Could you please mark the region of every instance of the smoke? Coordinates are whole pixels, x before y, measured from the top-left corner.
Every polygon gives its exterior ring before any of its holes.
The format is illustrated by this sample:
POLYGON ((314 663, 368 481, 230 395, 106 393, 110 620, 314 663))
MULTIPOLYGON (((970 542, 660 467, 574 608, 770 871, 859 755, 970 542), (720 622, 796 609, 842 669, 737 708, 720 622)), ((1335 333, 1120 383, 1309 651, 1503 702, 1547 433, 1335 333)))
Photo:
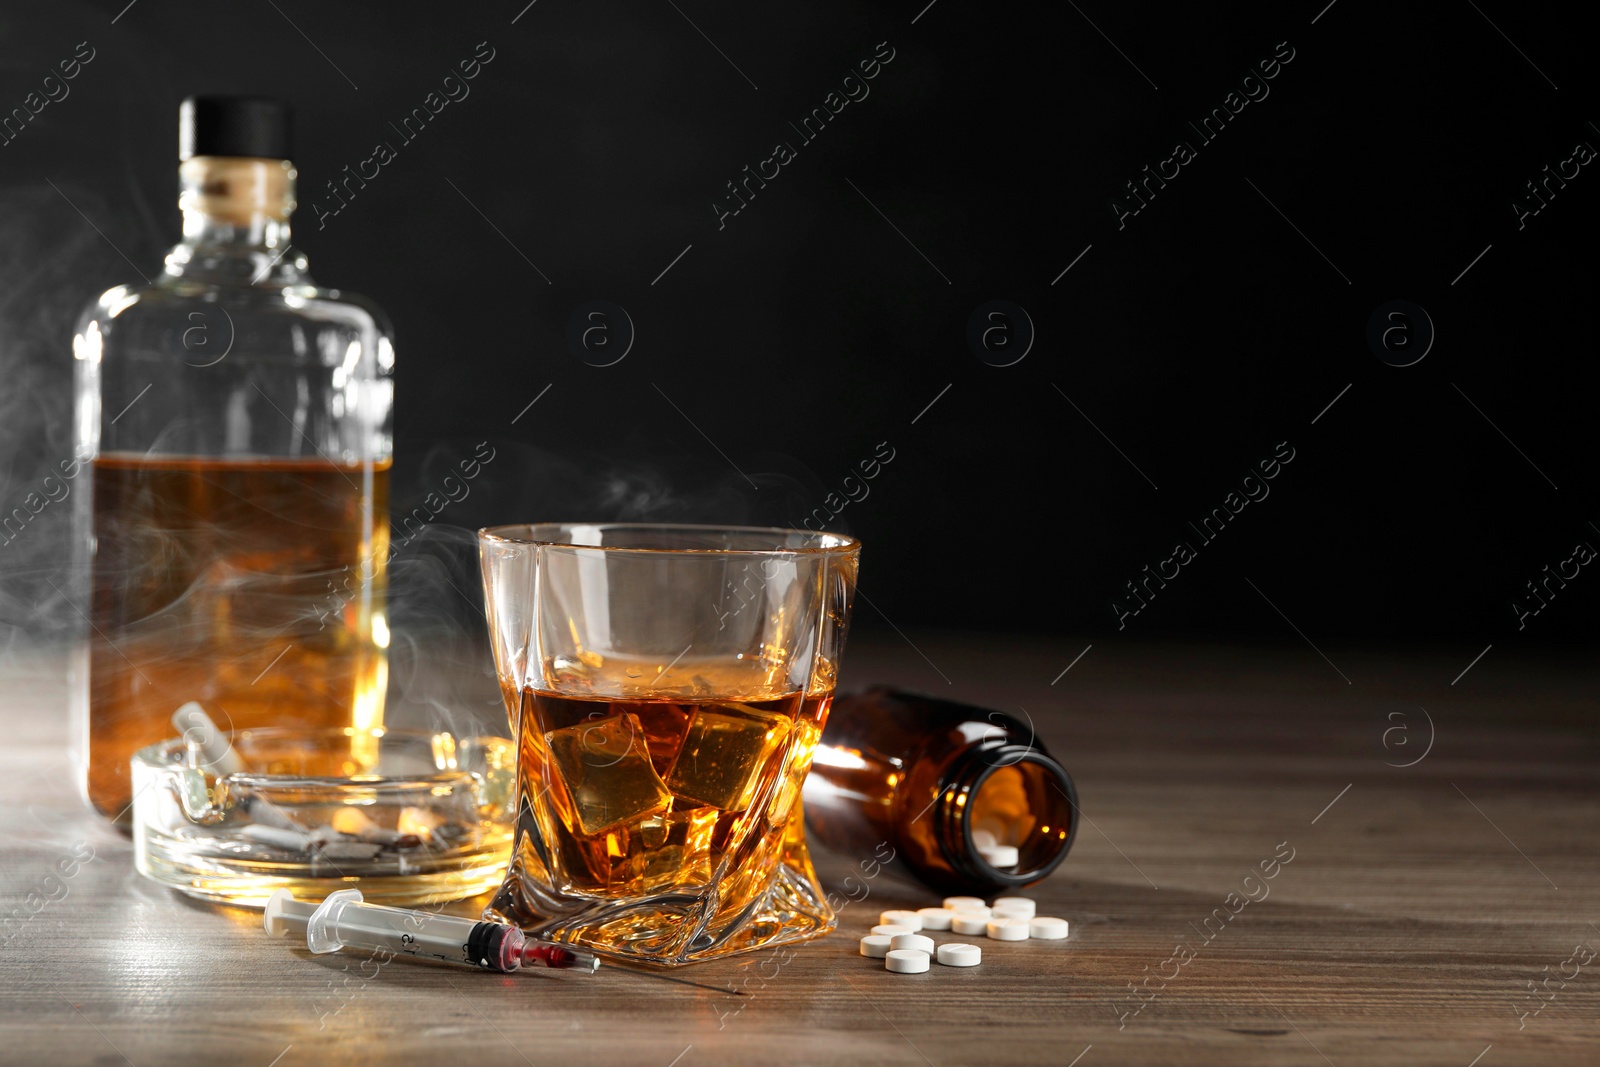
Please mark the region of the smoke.
POLYGON ((828 490, 815 473, 791 456, 762 453, 746 459, 740 469, 711 456, 676 453, 656 441, 629 441, 629 454, 621 457, 585 449, 580 441, 559 453, 520 442, 492 442, 498 456, 478 480, 476 494, 451 520, 473 526, 536 522, 665 522, 796 527, 828 490))
POLYGON ((108 34, 106 12, 79 0, 49 4, 9 6, 0 16, 0 62, 11 96, 0 105, 7 113, 87 42, 95 55, 51 102, 0 150, 0 312, 0 664, 21 646, 59 638, 82 624, 76 592, 82 576, 69 573, 72 513, 87 482, 64 477, 62 464, 73 461, 73 365, 71 341, 77 315, 99 292, 157 268, 160 250, 177 231, 176 210, 154 211, 153 189, 176 201, 172 170, 150 171, 141 164, 154 158, 172 160, 171 139, 156 140, 153 129, 173 130, 176 97, 171 68, 132 26, 108 34))
POLYGON ((507 733, 506 717, 487 642, 474 530, 436 522, 412 538, 388 563, 389 685, 385 721, 394 726, 449 730, 459 735, 507 733))
POLYGON ((11 252, 0 269, 0 656, 30 636, 57 636, 77 617, 63 592, 75 585, 68 571, 73 509, 88 480, 76 478, 72 432, 73 389, 70 341, 76 317, 87 298, 82 279, 103 261, 105 244, 52 189, 0 188, 0 245, 11 252), (62 212, 71 214, 79 226, 69 225, 62 212))
POLYGON ((505 730, 503 705, 487 641, 475 530, 486 526, 534 522, 679 522, 792 527, 825 492, 821 481, 799 462, 784 456, 756 456, 743 472, 709 464, 701 457, 655 453, 648 458, 618 459, 574 450, 561 454, 520 442, 434 443, 409 472, 390 512, 397 546, 388 566, 390 643, 389 721, 398 726, 426 724, 433 728, 505 730), (441 510, 429 521, 429 496, 441 510), (425 523, 418 532, 405 533, 418 521, 425 523))
MULTIPOLYGON (((0 12, 0 64, 16 86, 30 86, 87 39, 97 53, 70 88, 0 154, 0 340, 0 665, 22 648, 79 636, 87 630, 87 574, 73 573, 70 549, 87 516, 88 474, 75 471, 71 340, 77 316, 87 302, 110 286, 153 272, 177 231, 173 158, 176 100, 193 89, 244 90, 250 86, 177 84, 185 68, 170 61, 175 46, 128 18, 108 35, 105 12, 78 0, 0 12)), ((475 456, 478 443, 401 442, 390 510, 396 544, 388 575, 391 707, 441 717, 487 706, 491 724, 501 715, 484 632, 474 533, 479 526, 528 521, 666 521, 791 526, 827 491, 819 480, 793 460, 782 456, 741 458, 741 471, 702 451, 679 452, 662 442, 628 440, 629 457, 581 451, 584 443, 557 452, 512 442, 486 442, 496 455, 467 480, 460 463, 475 456)), ((168 607, 142 624, 145 633, 205 626, 203 606, 230 590, 260 592, 270 576, 213 573, 178 591, 168 607)), ((300 575, 265 602, 289 633, 308 626, 326 592, 296 601, 308 576, 300 575)))

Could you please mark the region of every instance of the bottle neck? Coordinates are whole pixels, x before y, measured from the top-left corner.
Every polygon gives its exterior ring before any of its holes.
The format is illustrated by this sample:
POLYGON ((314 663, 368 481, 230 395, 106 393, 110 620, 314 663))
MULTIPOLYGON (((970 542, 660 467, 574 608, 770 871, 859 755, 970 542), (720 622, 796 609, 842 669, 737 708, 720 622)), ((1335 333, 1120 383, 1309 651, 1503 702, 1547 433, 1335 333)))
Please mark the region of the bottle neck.
POLYGON ((1042 879, 1060 863, 1072 845, 1077 830, 1077 793, 1070 777, 1060 763, 1034 745, 1031 736, 1025 744, 1014 739, 973 747, 952 765, 942 780, 934 824, 940 846, 953 868, 972 882, 1003 888, 1024 886, 1042 879), (975 834, 986 827, 999 830, 998 841, 1016 850, 1016 865, 997 866, 981 853, 975 834))
POLYGON ((180 164, 180 208, 183 218, 183 240, 168 253, 165 270, 168 277, 238 284, 277 286, 306 281, 304 257, 290 248, 290 217, 295 207, 296 170, 290 161, 240 157, 196 156, 180 164))

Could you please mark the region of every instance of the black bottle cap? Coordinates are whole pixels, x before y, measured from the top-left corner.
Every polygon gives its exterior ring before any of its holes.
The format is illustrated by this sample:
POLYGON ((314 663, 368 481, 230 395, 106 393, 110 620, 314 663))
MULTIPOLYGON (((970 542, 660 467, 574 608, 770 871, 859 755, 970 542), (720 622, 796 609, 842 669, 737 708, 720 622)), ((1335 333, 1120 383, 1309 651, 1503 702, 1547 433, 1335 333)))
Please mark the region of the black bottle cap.
POLYGON ((281 100, 259 97, 207 95, 186 97, 180 108, 180 162, 196 156, 250 157, 288 160, 292 155, 292 112, 290 106, 281 100))

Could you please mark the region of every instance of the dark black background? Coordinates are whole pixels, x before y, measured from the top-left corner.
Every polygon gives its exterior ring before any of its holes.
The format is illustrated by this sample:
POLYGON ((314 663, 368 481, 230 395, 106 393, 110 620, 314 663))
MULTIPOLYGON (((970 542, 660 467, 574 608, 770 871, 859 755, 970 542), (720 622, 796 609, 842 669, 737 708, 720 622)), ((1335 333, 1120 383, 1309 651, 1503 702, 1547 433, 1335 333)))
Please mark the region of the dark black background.
MULTIPOLYGON (((1470 655, 1487 643, 1561 643, 1593 637, 1599 579, 1585 571, 1520 632, 1510 604, 1526 582, 1600 536, 1592 463, 1592 243, 1600 180, 1588 166, 1520 231, 1511 204, 1523 184, 1599 137, 1587 40, 1564 9, 1461 2, 1405 11, 1366 0, 1263 5, 880 3, 739 4, 706 0, 463 4, 119 1, 0 13, 0 108, 10 110, 85 39, 97 57, 0 155, 0 484, 8 510, 48 464, 69 453, 69 339, 76 310, 106 287, 149 269, 176 238, 176 105, 191 91, 281 94, 297 106, 301 205, 293 236, 321 282, 365 293, 391 312, 398 347, 397 513, 408 509, 481 440, 497 450, 470 497, 436 520, 455 528, 537 519, 639 518, 796 524, 884 441, 896 457, 831 526, 864 539, 860 624, 1068 633, 1104 640, 1180 635, 1296 638, 1285 616, 1310 639, 1440 639, 1470 655), (1270 489, 1120 632, 1110 601, 1180 538, 1283 440, 1296 452, 1270 489), (1438 331, 1427 359, 1406 369, 1385 365, 1364 340, 1369 313, 1393 298, 1422 305, 1438 331), (994 368, 967 347, 968 315, 991 298, 1026 307, 1038 336, 1025 360, 994 368), (566 343, 573 309, 598 298, 626 307, 638 338, 620 364, 590 367, 566 343), (1286 40, 1295 56, 1214 142, 1202 147, 1186 129, 1286 40), (800 120, 885 40, 895 56, 812 144, 801 146, 787 123, 800 120), (1121 230, 1108 201, 1185 136, 1199 156, 1121 230), (496 58, 408 145, 391 129, 485 40, 496 58), (399 155, 321 230, 310 207, 340 168, 366 158, 381 139, 399 155), (799 156, 720 231, 712 204, 783 139, 799 156)), ((11 556, 8 622, 23 618, 29 570, 11 556)), ((470 560, 452 573, 471 590, 470 560)))

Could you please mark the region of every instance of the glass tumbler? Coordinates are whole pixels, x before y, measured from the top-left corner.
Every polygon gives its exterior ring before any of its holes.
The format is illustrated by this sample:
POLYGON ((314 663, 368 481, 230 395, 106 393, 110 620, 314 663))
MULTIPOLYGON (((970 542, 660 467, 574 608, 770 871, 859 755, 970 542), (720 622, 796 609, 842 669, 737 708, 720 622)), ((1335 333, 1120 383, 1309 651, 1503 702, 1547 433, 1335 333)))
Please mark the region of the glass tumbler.
POLYGON ((626 524, 538 524, 480 530, 480 552, 492 649, 518 749, 518 816, 510 869, 484 917, 515 923, 531 933, 637 963, 682 964, 793 942, 827 933, 835 923, 806 852, 800 793, 828 712, 853 600, 860 543, 846 536, 780 529, 626 524))

